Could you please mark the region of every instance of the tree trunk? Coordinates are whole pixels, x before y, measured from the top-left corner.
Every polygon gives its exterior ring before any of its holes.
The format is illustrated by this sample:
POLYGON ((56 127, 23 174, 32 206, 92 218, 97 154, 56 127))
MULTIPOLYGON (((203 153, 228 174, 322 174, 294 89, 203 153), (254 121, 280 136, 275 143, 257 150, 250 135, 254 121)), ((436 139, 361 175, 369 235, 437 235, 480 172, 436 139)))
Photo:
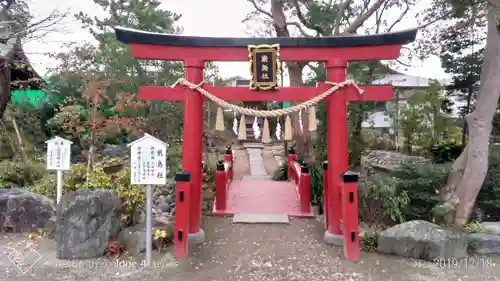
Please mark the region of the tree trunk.
POLYGON ((4 55, 0 57, 0 118, 3 118, 3 116, 11 99, 11 88, 10 90, 11 82, 11 68, 10 64, 18 51, 21 49, 21 44, 20 37, 17 37, 15 42, 10 50, 4 55))
POLYGON ((7 57, 3 57, 5 58, 1 58, 2 62, 0 66, 0 118, 2 118, 6 110, 8 105, 11 100, 11 93, 10 88, 11 78, 11 74, 10 59, 7 57))
POLYGON ((481 79, 479 91, 474 111, 466 116, 467 123, 469 134, 469 140, 463 152, 453 165, 452 170, 449 176, 448 183, 441 191, 441 197, 443 201, 449 203, 454 207, 455 211, 453 222, 456 227, 463 227, 468 221, 477 197, 486 176, 488 168, 489 142, 489 138, 492 128, 492 122, 500 95, 500 85, 498 82, 500 79, 500 22, 500 0, 490 0, 487 5, 488 13, 488 32, 481 75, 481 79))
MULTIPOLYGON (((296 147, 296 151, 298 158, 304 160, 305 163, 311 164, 315 162, 315 157, 313 143, 309 129, 309 124, 308 111, 303 111, 301 118, 299 112, 292 114, 293 139, 294 139, 296 147), (302 124, 303 130, 300 129, 302 124)), ((302 71, 304 67, 304 64, 299 62, 291 62, 286 65, 288 65, 288 69, 290 80, 290 86, 302 86, 302 71)))

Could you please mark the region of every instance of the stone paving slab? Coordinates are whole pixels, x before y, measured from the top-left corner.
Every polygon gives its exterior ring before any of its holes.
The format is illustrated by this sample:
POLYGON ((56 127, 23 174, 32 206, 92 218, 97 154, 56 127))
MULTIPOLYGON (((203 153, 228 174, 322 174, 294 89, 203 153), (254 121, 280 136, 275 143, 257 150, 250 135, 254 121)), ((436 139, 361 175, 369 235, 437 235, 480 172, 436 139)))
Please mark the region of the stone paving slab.
POLYGON ((262 148, 265 146, 260 142, 246 142, 242 144, 244 148, 262 148))
POLYGON ((268 180, 272 179, 272 176, 270 175, 244 175, 242 179, 245 180, 268 180))
POLYGON ((258 148, 246 148, 249 157, 250 175, 256 176, 257 175, 267 175, 267 173, 265 169, 264 163, 262 155, 262 150, 258 148))
POLYGON ((233 223, 269 223, 276 224, 274 223, 283 224, 287 224, 289 223, 289 219, 288 215, 284 214, 261 213, 236 213, 233 217, 233 223))

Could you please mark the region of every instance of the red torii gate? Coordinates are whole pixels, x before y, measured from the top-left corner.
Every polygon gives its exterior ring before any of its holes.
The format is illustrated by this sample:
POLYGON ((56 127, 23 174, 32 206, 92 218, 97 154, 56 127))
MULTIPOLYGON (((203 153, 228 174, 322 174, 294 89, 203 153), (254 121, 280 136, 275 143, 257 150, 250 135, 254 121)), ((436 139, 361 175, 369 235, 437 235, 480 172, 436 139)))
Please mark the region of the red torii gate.
MULTIPOLYGON (((149 59, 183 61, 187 80, 195 84, 203 81, 203 70, 207 61, 248 61, 248 45, 267 45, 280 44, 280 61, 315 61, 324 62, 327 70, 327 80, 333 82, 345 81, 348 62, 399 58, 401 46, 415 40, 417 29, 376 35, 309 38, 217 38, 182 36, 147 32, 117 27, 115 31, 118 40, 130 45, 133 57, 140 59, 149 59)), ((325 197, 328 212, 326 223, 325 242, 332 244, 341 244, 343 240, 341 221, 341 174, 348 170, 347 102, 360 101, 376 101, 391 100, 393 94, 392 85, 379 85, 375 86, 361 86, 365 93, 361 96, 354 87, 343 88, 327 98, 328 153, 327 180, 328 191, 325 197)), ((180 181, 191 181, 189 205, 181 215, 185 218, 186 224, 175 229, 189 229, 189 243, 200 243, 204 241, 204 232, 200 227, 202 191, 202 163, 203 97, 198 91, 183 87, 173 88, 166 86, 140 86, 139 97, 145 100, 175 100, 184 102, 184 129, 182 169, 189 173, 180 175, 180 181)), ((329 89, 332 85, 320 82, 316 87, 291 87, 281 88, 275 91, 253 91, 240 87, 223 87, 204 84, 203 88, 219 98, 228 101, 290 101, 294 102, 308 100, 329 89)), ((185 236, 179 231, 176 238, 185 236)), ((185 200, 182 191, 181 202, 185 200)))

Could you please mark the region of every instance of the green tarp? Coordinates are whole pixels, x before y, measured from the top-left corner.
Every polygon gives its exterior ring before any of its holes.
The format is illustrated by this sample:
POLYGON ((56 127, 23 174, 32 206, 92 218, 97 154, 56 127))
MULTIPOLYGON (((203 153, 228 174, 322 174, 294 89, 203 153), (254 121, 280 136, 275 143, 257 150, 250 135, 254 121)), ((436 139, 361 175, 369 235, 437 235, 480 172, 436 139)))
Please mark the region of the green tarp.
POLYGON ((50 100, 49 96, 44 91, 40 90, 17 90, 12 92, 12 104, 24 104, 27 106, 37 108, 41 107, 42 105, 50 100))

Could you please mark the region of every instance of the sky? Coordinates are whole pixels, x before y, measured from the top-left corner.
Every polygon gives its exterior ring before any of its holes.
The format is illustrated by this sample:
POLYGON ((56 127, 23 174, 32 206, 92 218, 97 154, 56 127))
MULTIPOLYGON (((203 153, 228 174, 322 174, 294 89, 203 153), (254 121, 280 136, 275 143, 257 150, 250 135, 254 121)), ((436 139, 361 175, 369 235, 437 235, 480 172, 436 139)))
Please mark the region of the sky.
MULTIPOLYGON (((248 37, 247 32, 250 27, 240 23, 247 13, 252 10, 252 5, 245 0, 163 0, 162 7, 183 15, 178 24, 184 28, 184 34, 194 36, 231 37, 248 37)), ((77 20, 72 17, 63 21, 59 26, 59 31, 50 34, 42 40, 35 40, 25 43, 24 48, 36 71, 42 75, 46 73, 47 69, 55 67, 56 63, 45 53, 57 52, 64 48, 64 43, 75 42, 92 41, 91 35, 83 29, 77 20)), ((103 14, 99 7, 90 0, 30 0, 32 12, 35 16, 40 18, 46 16, 55 8, 61 11, 69 11, 71 15, 81 12, 99 16, 103 14)), ((418 67, 400 70, 408 74, 430 78, 447 78, 441 67, 438 58, 434 57, 421 62, 417 62, 418 67)), ((248 67, 246 62, 217 63, 222 77, 240 76, 249 77, 248 67)), ((417 23, 411 14, 394 30, 400 30, 415 27, 417 23)))

